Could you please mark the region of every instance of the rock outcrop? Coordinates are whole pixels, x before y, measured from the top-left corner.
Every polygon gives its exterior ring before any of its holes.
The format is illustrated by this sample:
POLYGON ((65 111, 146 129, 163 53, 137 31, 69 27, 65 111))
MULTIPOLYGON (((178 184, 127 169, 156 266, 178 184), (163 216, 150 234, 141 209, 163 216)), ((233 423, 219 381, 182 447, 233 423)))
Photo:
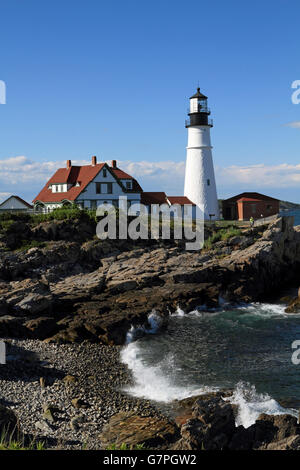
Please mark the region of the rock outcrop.
POLYGON ((163 419, 138 416, 133 413, 119 413, 113 416, 103 429, 100 438, 102 445, 106 447, 113 444, 119 447, 123 444, 132 446, 143 443, 147 449, 159 446, 164 449, 179 450, 191 450, 195 451, 204 450, 300 450, 300 427, 295 417, 288 415, 260 415, 254 424, 247 428, 235 425, 235 418, 237 411, 236 405, 232 405, 227 399, 230 395, 229 391, 208 394, 179 401, 176 405, 181 409, 181 413, 176 417, 176 423, 163 419), (182 412, 184 408, 186 420, 182 421, 183 416, 182 412))
POLYGON ((113 445, 117 448, 120 448, 122 444, 126 444, 129 448, 133 448, 138 445, 143 445, 146 447, 162 447, 166 448, 179 437, 179 431, 176 425, 173 424, 166 419, 155 417, 145 417, 136 415, 132 412, 120 412, 112 417, 108 423, 104 427, 100 436, 100 439, 104 449, 113 445))
MULTIPOLYGON (((85 339, 110 344, 123 344, 130 325, 146 324, 148 314, 154 310, 161 316, 166 317, 179 306, 188 312, 198 307, 208 310, 218 307, 220 296, 231 302, 247 302, 259 300, 264 296, 275 292, 283 283, 297 278, 300 260, 300 227, 293 227, 293 218, 280 218, 267 227, 244 231, 242 235, 218 242, 209 250, 186 252, 182 241, 150 241, 113 240, 102 241, 91 238, 91 226, 82 221, 78 222, 78 233, 74 238, 75 222, 55 221, 44 223, 33 229, 31 235, 47 241, 46 245, 17 252, 2 251, 0 261, 0 336, 11 336, 46 339, 50 341, 71 342, 85 339), (67 241, 71 233, 73 241, 67 241)), ((14 233, 10 227, 10 235, 14 233)))

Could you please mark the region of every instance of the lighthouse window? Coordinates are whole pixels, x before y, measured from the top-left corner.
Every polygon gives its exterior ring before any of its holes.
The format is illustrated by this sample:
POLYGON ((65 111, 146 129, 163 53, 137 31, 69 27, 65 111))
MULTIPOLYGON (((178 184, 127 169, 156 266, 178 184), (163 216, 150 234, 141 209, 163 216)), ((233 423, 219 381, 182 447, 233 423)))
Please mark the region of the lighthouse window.
POLYGON ((207 185, 210 186, 210 179, 207 179, 207 185))

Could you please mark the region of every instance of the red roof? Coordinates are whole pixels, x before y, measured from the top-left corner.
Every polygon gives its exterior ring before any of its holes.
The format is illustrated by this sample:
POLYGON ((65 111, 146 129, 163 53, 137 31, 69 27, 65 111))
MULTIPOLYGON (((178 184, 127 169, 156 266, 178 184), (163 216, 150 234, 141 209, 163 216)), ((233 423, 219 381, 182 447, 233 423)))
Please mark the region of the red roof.
POLYGON ((163 192, 142 192, 141 195, 141 203, 145 205, 156 204, 162 204, 167 203, 167 197, 165 193, 163 192))
POLYGON ((255 192, 244 192, 228 199, 224 200, 224 202, 235 202, 243 198, 259 200, 258 201, 264 200, 271 201, 278 201, 278 199, 274 198, 255 192))
POLYGON ((190 201, 187 197, 183 196, 168 196, 168 200, 170 201, 171 205, 174 204, 184 205, 186 204, 195 205, 194 203, 190 201))
POLYGON ((105 163, 102 163, 94 165, 72 166, 69 168, 59 168, 46 184, 39 194, 34 198, 33 202, 39 201, 44 202, 60 202, 63 200, 75 201, 76 199, 88 184, 94 179, 101 169, 105 166, 114 174, 119 184, 122 186, 122 179, 132 179, 132 189, 130 190, 123 188, 125 192, 140 192, 143 190, 135 179, 121 170, 115 167, 110 167, 105 163), (52 190, 48 188, 52 184, 70 184, 74 185, 66 192, 62 192, 52 193, 52 190), (75 186, 76 182, 81 184, 79 186, 75 186))
POLYGON ((237 202, 251 202, 249 201, 256 202, 260 202, 261 200, 253 198, 248 198, 245 197, 238 199, 237 202))
POLYGON ((118 178, 123 179, 133 179, 132 176, 129 175, 122 170, 118 168, 114 167, 111 167, 111 171, 112 169, 114 173, 118 178))

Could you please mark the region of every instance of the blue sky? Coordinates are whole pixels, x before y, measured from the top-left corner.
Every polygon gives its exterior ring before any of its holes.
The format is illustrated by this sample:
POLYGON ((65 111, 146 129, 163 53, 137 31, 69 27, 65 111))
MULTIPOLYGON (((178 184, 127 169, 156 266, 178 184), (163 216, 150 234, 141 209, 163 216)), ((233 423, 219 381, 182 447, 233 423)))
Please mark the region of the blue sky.
POLYGON ((0 194, 15 193, 31 201, 54 169, 68 159, 82 162, 97 154, 99 160, 117 159, 138 178, 145 190, 165 190, 170 194, 182 194, 187 133, 184 124, 189 95, 193 94, 198 84, 208 97, 214 123, 212 141, 219 197, 228 197, 238 192, 254 190, 300 203, 300 105, 291 104, 292 82, 300 78, 299 2, 290 0, 256 1, 151 1, 49 0, 3 0, 0 5, 1 15, 0 46, 1 50, 0 77, 7 85, 7 103, 0 106, 0 194))

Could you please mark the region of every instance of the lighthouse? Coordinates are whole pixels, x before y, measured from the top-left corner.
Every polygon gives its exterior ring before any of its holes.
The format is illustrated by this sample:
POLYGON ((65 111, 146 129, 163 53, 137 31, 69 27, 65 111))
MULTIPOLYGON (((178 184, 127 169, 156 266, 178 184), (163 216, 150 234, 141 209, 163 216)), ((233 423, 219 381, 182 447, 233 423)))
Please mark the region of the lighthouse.
POLYGON ((198 88, 196 93, 190 97, 189 117, 185 124, 188 131, 188 140, 186 162, 185 178, 184 195, 187 197, 203 211, 204 220, 215 220, 219 219, 219 208, 216 187, 212 154, 212 149, 210 137, 210 130, 213 125, 212 119, 209 118, 210 112, 207 106, 207 97, 200 92, 200 88, 198 88))

